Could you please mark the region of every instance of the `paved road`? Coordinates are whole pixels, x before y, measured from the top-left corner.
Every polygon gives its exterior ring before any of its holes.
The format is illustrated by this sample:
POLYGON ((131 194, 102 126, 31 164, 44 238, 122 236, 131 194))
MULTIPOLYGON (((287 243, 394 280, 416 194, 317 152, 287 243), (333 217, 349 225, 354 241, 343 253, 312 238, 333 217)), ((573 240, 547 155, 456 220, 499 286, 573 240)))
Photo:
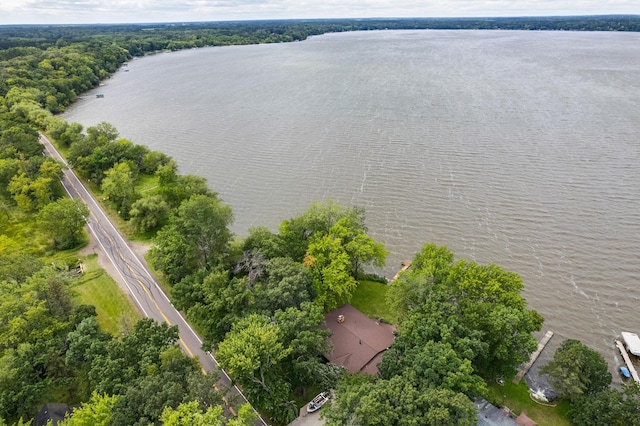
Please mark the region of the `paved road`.
MULTIPOLYGON (((230 388, 231 380, 225 371, 219 368, 217 362, 211 353, 201 350, 202 340, 173 305, 153 277, 148 268, 144 259, 140 259, 132 250, 125 240, 106 215, 102 208, 70 168, 64 159, 46 137, 41 134, 40 141, 44 146, 48 155, 67 166, 63 171, 62 184, 70 197, 82 199, 91 211, 88 226, 90 232, 114 266, 121 280, 115 280, 123 283, 141 311, 145 316, 170 325, 177 325, 179 330, 179 342, 182 348, 189 356, 198 358, 204 372, 218 371, 220 375, 219 388, 230 388)), ((248 402, 237 386, 232 386, 226 398, 231 397, 235 400, 239 398, 241 403, 248 402)), ((256 425, 267 425, 261 417, 256 425)), ((234 409, 230 408, 231 412, 235 414, 234 409)))

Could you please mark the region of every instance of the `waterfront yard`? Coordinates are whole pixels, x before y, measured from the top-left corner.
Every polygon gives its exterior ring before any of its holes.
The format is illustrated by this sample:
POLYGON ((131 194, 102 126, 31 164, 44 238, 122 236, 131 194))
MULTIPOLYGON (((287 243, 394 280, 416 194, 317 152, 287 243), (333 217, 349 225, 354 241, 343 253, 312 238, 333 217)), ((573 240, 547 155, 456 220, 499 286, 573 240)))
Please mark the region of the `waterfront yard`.
POLYGON ((98 255, 92 254, 83 259, 84 273, 72 282, 76 300, 80 303, 94 305, 96 309, 98 322, 102 329, 116 336, 120 335, 123 331, 133 326, 141 317, 130 300, 120 289, 116 283, 98 264, 98 255))
POLYGON ((390 324, 397 324, 399 313, 393 310, 386 300, 386 296, 389 286, 378 282, 362 280, 358 282, 358 286, 352 298, 350 304, 366 315, 372 318, 383 321, 390 324))
POLYGON ((569 426, 570 424, 566 416, 567 412, 570 407, 568 401, 562 400, 558 400, 549 405, 544 405, 534 402, 529 395, 529 388, 523 381, 517 385, 512 383, 511 378, 505 380, 504 386, 499 385, 495 381, 488 383, 488 392, 487 400, 496 406, 504 405, 518 415, 524 411, 528 417, 529 417, 540 425, 551 426, 569 426))

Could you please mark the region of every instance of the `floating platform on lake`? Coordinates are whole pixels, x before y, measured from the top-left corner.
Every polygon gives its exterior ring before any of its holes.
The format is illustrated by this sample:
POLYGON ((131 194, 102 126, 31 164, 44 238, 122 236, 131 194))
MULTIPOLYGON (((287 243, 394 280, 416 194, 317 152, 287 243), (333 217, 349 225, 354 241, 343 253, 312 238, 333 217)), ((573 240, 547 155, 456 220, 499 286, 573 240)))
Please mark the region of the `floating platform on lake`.
POLYGON ((398 278, 400 274, 409 268, 412 262, 408 260, 406 260, 401 262, 401 268, 392 279, 391 282, 393 282, 398 278))
POLYGON ((544 337, 539 341, 537 350, 532 354, 530 360, 525 364, 523 366, 513 379, 513 384, 518 384, 524 376, 529 370, 533 365, 539 356, 553 336, 553 332, 549 330, 546 333, 544 337))
POLYGON ((626 349, 621 341, 617 340, 615 342, 627 366, 627 368, 631 374, 631 376, 636 383, 640 383, 640 378, 628 354, 626 349))

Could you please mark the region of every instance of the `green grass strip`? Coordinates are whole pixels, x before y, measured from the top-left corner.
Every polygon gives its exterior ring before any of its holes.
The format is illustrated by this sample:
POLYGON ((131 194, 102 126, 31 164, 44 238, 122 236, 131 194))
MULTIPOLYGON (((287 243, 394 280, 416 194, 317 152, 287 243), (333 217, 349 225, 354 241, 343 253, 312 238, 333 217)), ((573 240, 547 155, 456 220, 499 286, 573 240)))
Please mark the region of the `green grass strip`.
POLYGON ((133 326, 141 317, 131 301, 121 290, 116 283, 98 264, 97 255, 93 254, 82 259, 85 271, 79 278, 75 280, 73 289, 77 299, 80 303, 94 305, 96 309, 98 322, 102 329, 116 336, 126 329, 133 326))
POLYGON ((398 312, 394 311, 386 300, 386 296, 389 286, 378 282, 362 280, 358 282, 358 286, 351 300, 350 304, 363 313, 368 316, 375 319, 381 320, 387 323, 396 324, 399 316, 398 312))
POLYGON ((524 380, 517 385, 512 383, 511 379, 506 379, 503 387, 495 382, 489 383, 488 388, 489 393, 486 399, 496 406, 504 405, 518 415, 523 412, 530 418, 540 425, 559 426, 569 426, 570 424, 566 416, 569 406, 569 401, 559 400, 553 402, 553 406, 541 405, 532 400, 529 394, 529 389, 524 380))

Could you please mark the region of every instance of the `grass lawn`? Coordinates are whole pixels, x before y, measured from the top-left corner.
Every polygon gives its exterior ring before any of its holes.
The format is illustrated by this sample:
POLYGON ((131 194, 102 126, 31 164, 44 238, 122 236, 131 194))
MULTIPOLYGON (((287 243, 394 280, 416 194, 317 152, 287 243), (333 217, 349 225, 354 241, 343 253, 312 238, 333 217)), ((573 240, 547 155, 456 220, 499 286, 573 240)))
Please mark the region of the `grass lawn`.
POLYGON ((510 379, 505 381, 505 385, 501 386, 494 382, 488 383, 489 394, 487 399, 496 406, 505 405, 515 413, 519 414, 523 411, 529 417, 540 425, 551 426, 569 426, 570 424, 566 416, 569 406, 568 401, 554 401, 555 407, 542 405, 535 402, 530 398, 528 387, 524 381, 515 386, 510 379))
POLYGON ((0 252, 21 251, 37 255, 45 251, 49 242, 45 235, 41 233, 38 227, 36 215, 23 212, 23 211, 0 197, 0 234, 12 240, 3 242, 0 248, 0 252))
POLYGON ((360 311, 371 318, 378 319, 391 324, 397 324, 399 314, 393 310, 386 300, 386 296, 389 286, 378 282, 362 280, 358 282, 358 286, 351 300, 350 304, 360 311))
POLYGON ((85 273, 74 281, 73 290, 76 298, 80 303, 94 305, 96 309, 98 322, 103 329, 115 336, 119 335, 123 325, 131 326, 141 318, 131 301, 120 289, 113 279, 98 265, 97 255, 93 254, 83 259, 83 263, 85 267, 85 273))
POLYGON ((158 188, 158 178, 156 175, 152 175, 140 174, 135 185, 135 190, 143 196, 147 193, 154 190, 154 189, 158 188))

